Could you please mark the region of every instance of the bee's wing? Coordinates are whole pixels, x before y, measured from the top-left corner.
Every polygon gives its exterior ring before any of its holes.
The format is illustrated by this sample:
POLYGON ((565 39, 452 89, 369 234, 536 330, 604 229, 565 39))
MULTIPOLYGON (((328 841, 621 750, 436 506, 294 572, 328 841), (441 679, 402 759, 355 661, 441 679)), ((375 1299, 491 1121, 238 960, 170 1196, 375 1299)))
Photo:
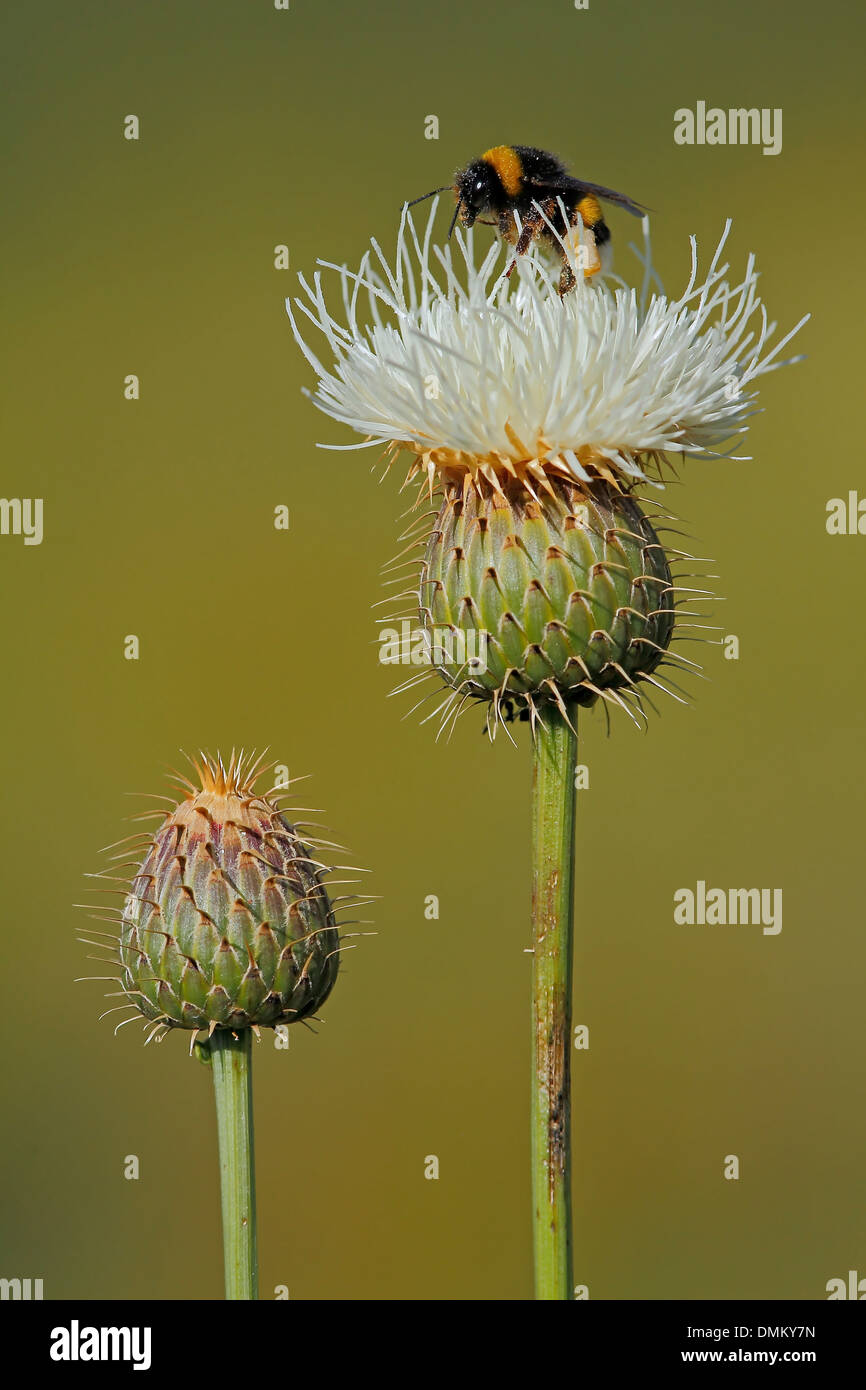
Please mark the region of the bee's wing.
POLYGON ((583 183, 582 187, 587 191, 594 194, 604 200, 622 208, 637 217, 643 217, 648 210, 647 208, 626 196, 608 188, 590 183, 583 183))
POLYGON ((559 179, 545 180, 543 184, 536 184, 535 186, 553 194, 557 192, 590 193, 627 211, 636 217, 643 217, 649 209, 620 193, 602 186, 569 176, 559 179))

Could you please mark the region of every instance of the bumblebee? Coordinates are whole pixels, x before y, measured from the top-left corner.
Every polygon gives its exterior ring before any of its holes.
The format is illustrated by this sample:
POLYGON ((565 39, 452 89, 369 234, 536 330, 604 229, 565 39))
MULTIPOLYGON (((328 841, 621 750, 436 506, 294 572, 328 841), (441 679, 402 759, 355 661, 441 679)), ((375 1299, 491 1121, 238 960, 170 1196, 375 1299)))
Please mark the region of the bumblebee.
POLYGON ((540 238, 558 252, 562 261, 559 291, 562 296, 574 287, 576 279, 562 241, 574 249, 587 279, 603 268, 603 256, 610 243, 610 232, 603 218, 601 199, 640 217, 648 210, 631 199, 608 188, 573 177, 557 157, 537 147, 500 145, 492 148, 455 174, 454 182, 412 201, 411 206, 448 189, 455 193, 456 207, 449 231, 449 237, 458 219, 469 228, 477 221, 496 226, 504 239, 515 248, 515 257, 526 253, 534 241, 540 238), (580 246, 574 243, 579 218, 585 231, 580 246))

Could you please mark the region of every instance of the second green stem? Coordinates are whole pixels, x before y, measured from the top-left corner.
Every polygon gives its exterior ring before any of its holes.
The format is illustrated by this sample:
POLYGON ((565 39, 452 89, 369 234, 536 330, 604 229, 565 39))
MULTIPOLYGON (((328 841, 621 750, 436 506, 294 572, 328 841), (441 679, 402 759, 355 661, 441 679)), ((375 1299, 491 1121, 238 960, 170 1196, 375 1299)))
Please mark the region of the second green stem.
POLYGON ((209 1043, 214 1082, 217 1116, 226 1300, 256 1300, 258 1296, 257 1250, 250 1028, 240 1029, 236 1038, 229 1029, 219 1028, 213 1034, 209 1043))
POLYGON ((572 1296, 571 1207, 570 1064, 572 1014, 573 906, 576 733, 559 712, 547 713, 544 727, 537 727, 534 748, 532 806, 532 879, 533 981, 531 1152, 535 1297, 541 1300, 570 1300, 572 1296))

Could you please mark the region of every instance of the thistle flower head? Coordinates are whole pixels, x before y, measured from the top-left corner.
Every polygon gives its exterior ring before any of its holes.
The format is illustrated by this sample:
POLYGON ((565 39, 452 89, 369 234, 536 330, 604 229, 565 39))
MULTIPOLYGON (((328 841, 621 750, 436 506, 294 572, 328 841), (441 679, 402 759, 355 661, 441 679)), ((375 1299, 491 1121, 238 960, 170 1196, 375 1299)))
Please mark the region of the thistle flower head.
MULTIPOLYGON (((437 711, 445 728, 470 700, 487 701, 489 730, 518 713, 534 723, 544 708, 608 703, 642 714, 647 687, 667 690, 656 668, 694 669, 695 663, 669 652, 675 625, 685 615, 675 563, 694 559, 661 543, 654 525, 668 516, 649 517, 634 491, 637 484, 660 483, 663 463, 683 454, 717 455, 754 413, 759 378, 782 364, 781 354, 801 324, 779 339, 757 293, 757 273, 752 255, 739 282, 729 278, 723 255, 729 223, 702 279, 693 238, 688 283, 678 300, 666 297, 652 267, 646 218, 641 292, 616 279, 588 279, 580 272, 581 226, 560 247, 573 272, 574 290, 560 297, 552 270, 539 252, 520 258, 516 284, 503 277, 500 242, 478 261, 471 232, 458 236, 458 251, 432 244, 434 209, 421 235, 404 209, 393 266, 374 242, 356 271, 321 263, 338 276, 338 308, 325 295, 321 271, 287 307, 295 337, 319 379, 312 399, 322 411, 366 437, 361 444, 411 452, 409 475, 441 498, 435 523, 424 520, 405 537, 419 547, 413 607, 447 691, 437 711), (308 343, 313 328, 325 342, 318 355, 308 343)), ((690 578, 685 586, 692 604, 704 598, 690 578)), ((423 683, 430 671, 412 675, 402 689, 423 683)))
MULTIPOLYGON (((517 479, 533 492, 556 477, 586 483, 599 476, 622 487, 645 480, 664 455, 713 453, 742 430, 755 407, 757 379, 782 364, 779 356, 800 325, 779 340, 757 293, 757 272, 751 255, 741 281, 731 282, 722 255, 731 223, 726 227, 704 279, 699 280, 697 248, 692 238, 691 272, 684 293, 673 301, 660 292, 651 262, 647 220, 642 293, 618 281, 576 277, 576 289, 560 300, 549 266, 539 252, 521 258, 515 287, 503 277, 499 242, 477 263, 472 232, 458 235, 458 254, 432 243, 434 207, 422 236, 404 210, 393 267, 375 242, 356 271, 320 263, 339 277, 339 309, 326 302, 321 272, 309 283, 301 276, 303 296, 286 302, 294 334, 319 380, 312 399, 322 411, 367 437, 365 443, 407 449, 416 456, 412 473, 423 472, 432 485, 439 475, 496 487, 517 479), (330 363, 326 366, 308 342, 311 326, 321 333, 330 363)), ((565 255, 574 256, 574 246, 562 243, 565 255)))
POLYGON ((106 1012, 128 1012, 116 1027, 142 1017, 150 1028, 147 1040, 160 1040, 172 1029, 200 1030, 237 1029, 297 1022, 316 1012, 328 996, 337 977, 341 938, 324 879, 331 869, 318 858, 326 843, 304 836, 281 809, 275 791, 257 793, 254 785, 266 770, 263 756, 232 755, 228 761, 205 754, 190 760, 196 780, 174 773, 182 799, 167 798, 169 809, 143 813, 138 819, 154 818, 157 825, 112 847, 111 867, 94 876, 103 881, 101 905, 88 904, 93 915, 114 931, 90 931, 83 939, 101 953, 95 958, 117 969, 108 979, 117 987, 108 993, 123 1001, 106 1012), (123 901, 119 912, 109 904, 116 895, 123 901))

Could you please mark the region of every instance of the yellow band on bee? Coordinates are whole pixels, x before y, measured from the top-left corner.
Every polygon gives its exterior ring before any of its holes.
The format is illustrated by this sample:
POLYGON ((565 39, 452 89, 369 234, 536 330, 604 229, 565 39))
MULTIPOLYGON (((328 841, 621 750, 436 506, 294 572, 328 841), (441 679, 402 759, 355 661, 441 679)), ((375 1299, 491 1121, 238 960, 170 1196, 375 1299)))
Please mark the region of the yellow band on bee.
POLYGON ((592 195, 585 195, 576 206, 576 210, 580 215, 585 226, 591 228, 603 218, 602 210, 599 201, 592 195))
POLYGON ((487 150, 482 156, 482 160, 491 166, 499 178, 507 195, 512 198, 519 193, 522 185, 523 169, 521 158, 512 147, 501 145, 487 150))

